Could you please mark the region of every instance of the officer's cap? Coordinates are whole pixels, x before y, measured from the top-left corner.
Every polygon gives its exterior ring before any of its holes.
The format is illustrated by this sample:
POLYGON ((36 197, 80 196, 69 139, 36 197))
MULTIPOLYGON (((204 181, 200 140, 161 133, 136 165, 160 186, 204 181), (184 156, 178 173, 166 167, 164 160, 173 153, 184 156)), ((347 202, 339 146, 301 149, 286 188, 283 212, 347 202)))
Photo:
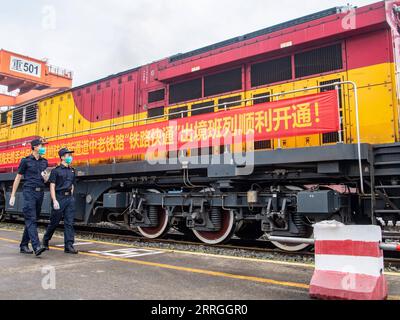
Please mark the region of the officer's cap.
POLYGON ((62 148, 59 152, 59 154, 60 158, 67 154, 71 154, 75 152, 73 151, 71 151, 67 148, 62 148))
POLYGON ((40 145, 44 145, 47 144, 46 140, 41 138, 37 139, 32 140, 31 144, 32 148, 36 147, 40 145))

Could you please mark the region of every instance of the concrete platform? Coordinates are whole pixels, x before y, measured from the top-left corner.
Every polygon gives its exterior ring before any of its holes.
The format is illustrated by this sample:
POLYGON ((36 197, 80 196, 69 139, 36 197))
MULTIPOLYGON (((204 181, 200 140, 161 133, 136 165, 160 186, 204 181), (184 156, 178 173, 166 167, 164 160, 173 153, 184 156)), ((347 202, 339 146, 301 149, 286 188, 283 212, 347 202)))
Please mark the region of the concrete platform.
MULTIPOLYGON (((186 252, 174 252, 156 249, 140 248, 113 243, 77 240, 76 248, 82 252, 76 256, 64 254, 62 245, 63 239, 55 238, 51 250, 39 258, 19 254, 20 232, 0 229, 0 300, 39 299, 118 299, 141 300, 145 299, 168 300, 194 299, 199 300, 309 300, 308 287, 314 267, 302 264, 220 256, 186 252)), ((388 274, 391 299, 400 299, 400 274, 388 274)))

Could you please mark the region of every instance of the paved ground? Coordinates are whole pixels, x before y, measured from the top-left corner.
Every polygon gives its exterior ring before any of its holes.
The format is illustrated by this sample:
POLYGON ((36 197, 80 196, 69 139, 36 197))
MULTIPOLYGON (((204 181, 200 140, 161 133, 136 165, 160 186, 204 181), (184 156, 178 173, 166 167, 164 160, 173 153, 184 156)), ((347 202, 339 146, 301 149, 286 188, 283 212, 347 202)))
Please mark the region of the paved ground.
MULTIPOLYGON (((111 243, 80 241, 76 246, 82 253, 76 256, 63 254, 62 239, 56 238, 51 251, 46 253, 40 258, 18 254, 20 232, 0 229, 0 299, 140 299, 172 300, 179 299, 216 300, 251 300, 255 299, 292 300, 308 299, 308 284, 312 276, 313 268, 306 265, 224 257, 195 253, 171 252, 156 249, 152 250, 111 243)), ((388 274, 392 299, 400 299, 400 274, 388 274)))

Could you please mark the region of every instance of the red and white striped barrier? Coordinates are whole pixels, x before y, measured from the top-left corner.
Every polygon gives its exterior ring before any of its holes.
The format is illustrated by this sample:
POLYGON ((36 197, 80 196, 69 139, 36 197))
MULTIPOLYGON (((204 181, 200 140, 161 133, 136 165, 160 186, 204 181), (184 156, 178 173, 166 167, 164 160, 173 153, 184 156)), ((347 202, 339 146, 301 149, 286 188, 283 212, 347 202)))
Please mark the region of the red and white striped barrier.
POLYGON ((382 232, 380 227, 376 226, 346 226, 335 221, 327 221, 315 225, 314 229, 315 241, 315 271, 310 286, 310 295, 315 298, 324 299, 367 300, 385 300, 388 296, 388 285, 384 273, 384 263, 383 252, 380 247, 382 239, 382 232))

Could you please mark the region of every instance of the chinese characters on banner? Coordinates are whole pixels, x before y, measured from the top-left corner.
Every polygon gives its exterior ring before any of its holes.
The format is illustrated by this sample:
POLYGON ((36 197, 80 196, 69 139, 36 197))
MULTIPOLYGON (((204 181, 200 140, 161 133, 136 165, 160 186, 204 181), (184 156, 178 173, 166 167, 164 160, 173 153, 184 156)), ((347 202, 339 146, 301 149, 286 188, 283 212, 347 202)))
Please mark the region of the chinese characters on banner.
MULTIPOLYGON (((63 147, 67 147, 75 152, 74 158, 79 161, 114 158, 144 154, 150 150, 178 151, 182 148, 200 148, 222 145, 235 141, 249 142, 333 132, 339 131, 338 98, 336 90, 322 93, 267 103, 249 107, 168 121, 86 135, 68 139, 50 141, 46 157, 52 163, 56 163, 58 159, 58 150, 63 147)), ((5 150, 0 152, 0 168, 16 167, 21 158, 30 153, 29 146, 5 150)))

